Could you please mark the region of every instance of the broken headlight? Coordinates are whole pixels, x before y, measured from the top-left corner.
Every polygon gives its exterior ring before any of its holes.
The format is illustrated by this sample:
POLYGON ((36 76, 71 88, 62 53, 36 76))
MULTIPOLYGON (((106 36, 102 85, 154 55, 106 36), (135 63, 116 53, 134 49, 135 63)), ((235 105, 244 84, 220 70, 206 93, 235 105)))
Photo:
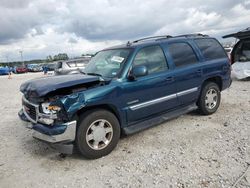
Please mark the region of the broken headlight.
POLYGON ((50 105, 50 103, 46 102, 41 104, 41 108, 40 108, 42 113, 40 113, 38 120, 39 122, 44 124, 51 125, 54 123, 55 119, 57 119, 57 112, 58 112, 62 109, 58 106, 54 105, 50 105))
POLYGON ((45 102, 47 103, 42 103, 41 106, 42 108, 42 112, 46 114, 55 114, 62 109, 58 106, 52 105, 50 105, 50 103, 45 102))

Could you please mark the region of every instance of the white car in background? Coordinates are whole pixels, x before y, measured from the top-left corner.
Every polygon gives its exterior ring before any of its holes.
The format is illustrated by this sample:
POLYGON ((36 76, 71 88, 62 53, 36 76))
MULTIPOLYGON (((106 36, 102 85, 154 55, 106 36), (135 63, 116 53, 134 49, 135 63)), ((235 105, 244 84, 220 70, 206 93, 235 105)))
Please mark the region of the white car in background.
POLYGON ((84 57, 84 58, 73 59, 64 61, 61 61, 57 62, 56 67, 54 71, 55 75, 61 75, 72 74, 76 74, 84 70, 85 66, 87 65, 91 58, 84 57))
POLYGON ((232 75, 236 77, 238 79, 244 79, 250 77, 250 27, 246 29, 235 33, 224 36, 222 37, 225 38, 234 37, 239 40, 238 41, 233 48, 230 56, 232 67, 232 75))

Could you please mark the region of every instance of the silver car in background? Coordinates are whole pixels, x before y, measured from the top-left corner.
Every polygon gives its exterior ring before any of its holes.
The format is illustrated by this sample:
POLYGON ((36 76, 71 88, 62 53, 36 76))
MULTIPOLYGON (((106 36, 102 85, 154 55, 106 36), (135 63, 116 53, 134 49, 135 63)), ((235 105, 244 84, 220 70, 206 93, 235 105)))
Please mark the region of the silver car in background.
POLYGON ((84 70, 85 66, 87 65, 91 58, 89 57, 85 57, 83 58, 74 59, 63 61, 61 61, 57 62, 55 70, 54 69, 55 75, 75 74, 79 73, 79 72, 84 70))

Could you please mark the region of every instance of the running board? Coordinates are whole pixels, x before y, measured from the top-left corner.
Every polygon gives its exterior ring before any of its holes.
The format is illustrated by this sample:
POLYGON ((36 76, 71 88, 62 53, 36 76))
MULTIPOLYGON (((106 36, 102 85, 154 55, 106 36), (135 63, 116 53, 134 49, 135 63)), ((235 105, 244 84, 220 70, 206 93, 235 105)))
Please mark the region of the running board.
POLYGON ((171 119, 175 118, 179 116, 195 110, 199 107, 196 106, 196 104, 191 104, 193 105, 185 106, 184 107, 168 112, 153 118, 145 120, 141 122, 135 124, 128 127, 126 127, 122 128, 123 133, 126 135, 134 134, 135 133, 149 128, 162 123, 171 119))

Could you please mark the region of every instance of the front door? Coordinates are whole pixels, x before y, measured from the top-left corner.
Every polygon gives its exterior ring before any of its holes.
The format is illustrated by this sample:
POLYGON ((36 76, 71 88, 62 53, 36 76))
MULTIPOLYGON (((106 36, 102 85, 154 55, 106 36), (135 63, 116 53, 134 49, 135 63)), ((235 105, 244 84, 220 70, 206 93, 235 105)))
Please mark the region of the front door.
POLYGON ((169 70, 164 53, 159 45, 153 46, 145 47, 138 51, 134 59, 132 67, 140 65, 147 67, 148 73, 146 76, 139 77, 132 81, 128 80, 122 84, 122 95, 123 101, 127 104, 124 104, 127 115, 128 125, 138 121, 171 109, 178 106, 176 94, 175 79, 173 73, 169 70))

